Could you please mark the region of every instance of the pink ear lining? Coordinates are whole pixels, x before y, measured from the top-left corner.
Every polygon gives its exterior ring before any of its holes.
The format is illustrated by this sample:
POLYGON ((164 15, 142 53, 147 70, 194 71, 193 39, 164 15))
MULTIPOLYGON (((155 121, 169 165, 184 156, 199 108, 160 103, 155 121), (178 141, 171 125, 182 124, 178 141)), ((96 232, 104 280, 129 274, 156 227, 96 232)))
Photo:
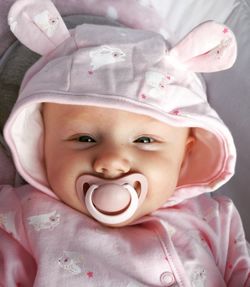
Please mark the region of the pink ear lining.
POLYGON ((13 5, 10 10, 8 17, 8 21, 11 30, 20 41, 21 42, 30 49, 39 54, 43 55, 48 53, 54 49, 65 40, 70 36, 69 32, 67 28, 58 11, 52 2, 48 0, 17 0, 13 5))
POLYGON ((230 68, 234 63, 236 59, 237 53, 237 46, 234 34, 232 32, 229 28, 224 25, 212 21, 208 21, 198 26, 193 30, 179 43, 169 52, 169 56, 173 56, 174 58, 178 58, 178 61, 182 63, 186 68, 195 72, 213 72, 222 70, 230 68))

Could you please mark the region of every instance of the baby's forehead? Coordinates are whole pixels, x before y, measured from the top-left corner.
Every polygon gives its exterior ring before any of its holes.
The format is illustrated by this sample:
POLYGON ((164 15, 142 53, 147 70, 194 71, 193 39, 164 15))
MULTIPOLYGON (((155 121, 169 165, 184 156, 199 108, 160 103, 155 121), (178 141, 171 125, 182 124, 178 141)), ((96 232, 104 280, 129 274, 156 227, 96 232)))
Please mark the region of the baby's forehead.
POLYGON ((164 129, 164 132, 168 131, 184 129, 185 128, 176 127, 160 121, 147 115, 132 112, 120 109, 101 107, 96 106, 80 105, 65 104, 49 103, 43 103, 43 116, 46 118, 45 122, 49 123, 52 122, 57 123, 62 126, 65 125, 74 125, 86 123, 89 125, 98 125, 105 126, 104 123, 114 128, 117 126, 127 129, 132 127, 136 129, 138 127, 146 129, 148 126, 151 130, 160 131, 164 129))
POLYGON ((49 114, 49 116, 54 118, 59 117, 62 119, 65 118, 66 120, 75 119, 83 119, 96 118, 105 120, 109 118, 114 117, 118 120, 118 119, 123 118, 127 120, 131 119, 135 119, 139 121, 145 121, 150 122, 161 123, 161 122, 151 117, 146 115, 120 109, 111 108, 85 105, 61 104, 55 103, 43 103, 43 114, 49 114))

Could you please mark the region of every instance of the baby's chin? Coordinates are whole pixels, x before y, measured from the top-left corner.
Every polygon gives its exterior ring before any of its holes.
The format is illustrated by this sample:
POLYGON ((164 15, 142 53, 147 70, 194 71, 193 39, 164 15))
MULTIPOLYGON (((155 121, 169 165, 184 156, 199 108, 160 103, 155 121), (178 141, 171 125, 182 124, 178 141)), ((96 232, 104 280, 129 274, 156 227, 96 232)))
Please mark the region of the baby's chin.
POLYGON ((128 226, 133 226, 141 223, 144 222, 147 215, 144 215, 139 213, 135 213, 131 218, 123 222, 115 224, 109 224, 100 222, 94 218, 93 217, 92 215, 88 214, 87 215, 102 225, 107 227, 114 228, 120 228, 128 226))
POLYGON ((132 217, 125 221, 120 223, 114 224, 110 224, 101 222, 95 219, 89 212, 84 205, 82 205, 79 201, 73 202, 65 202, 65 201, 61 199, 65 204, 69 206, 86 216, 94 220, 100 224, 107 227, 116 228, 120 228, 122 227, 135 225, 140 223, 144 220, 141 218, 145 218, 145 209, 143 212, 143 210, 139 208, 132 217))
POLYGON ((94 220, 95 220, 100 224, 106 227, 113 228, 121 228, 123 227, 135 225, 136 220, 129 220, 121 223, 115 224, 108 224, 100 222, 95 219, 91 216, 94 220))

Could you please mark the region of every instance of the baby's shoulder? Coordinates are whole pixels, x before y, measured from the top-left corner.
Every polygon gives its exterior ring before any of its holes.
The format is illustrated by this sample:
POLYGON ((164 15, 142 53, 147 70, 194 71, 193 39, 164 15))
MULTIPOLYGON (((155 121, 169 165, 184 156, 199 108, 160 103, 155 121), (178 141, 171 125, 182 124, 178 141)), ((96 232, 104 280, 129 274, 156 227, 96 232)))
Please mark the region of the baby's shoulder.
POLYGON ((212 209, 220 211, 223 209, 233 208, 234 204, 232 200, 232 199, 226 196, 222 195, 215 195, 211 193, 209 194, 204 194, 188 200, 183 204, 183 208, 188 208, 196 210, 204 211, 205 207, 209 207, 212 209))
POLYGON ((27 196, 32 193, 37 193, 39 192, 30 185, 28 184, 26 184, 18 187, 14 187, 10 185, 1 185, 0 188, 0 207, 2 202, 6 204, 10 200, 20 200, 20 201, 27 196))
POLYGON ((212 218, 218 222, 219 221, 221 222, 230 221, 234 218, 240 221, 239 213, 232 199, 226 196, 222 195, 207 194, 203 194, 195 198, 188 200, 182 204, 181 208, 184 214, 191 214, 197 217, 201 218, 208 223, 211 222, 212 218))

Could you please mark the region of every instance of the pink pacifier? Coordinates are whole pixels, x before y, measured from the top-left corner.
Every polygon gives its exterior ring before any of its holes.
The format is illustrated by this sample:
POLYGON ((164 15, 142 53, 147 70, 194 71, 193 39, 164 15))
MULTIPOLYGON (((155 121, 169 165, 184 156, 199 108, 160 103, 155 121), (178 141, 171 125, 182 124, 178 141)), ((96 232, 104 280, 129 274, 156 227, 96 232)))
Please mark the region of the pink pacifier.
POLYGON ((135 173, 116 180, 103 179, 90 175, 83 175, 78 178, 76 182, 76 190, 79 198, 85 205, 91 215, 97 220, 103 223, 109 224, 109 225, 122 223, 132 217, 136 210, 142 203, 146 197, 148 184, 147 185, 147 180, 143 174, 135 173))

